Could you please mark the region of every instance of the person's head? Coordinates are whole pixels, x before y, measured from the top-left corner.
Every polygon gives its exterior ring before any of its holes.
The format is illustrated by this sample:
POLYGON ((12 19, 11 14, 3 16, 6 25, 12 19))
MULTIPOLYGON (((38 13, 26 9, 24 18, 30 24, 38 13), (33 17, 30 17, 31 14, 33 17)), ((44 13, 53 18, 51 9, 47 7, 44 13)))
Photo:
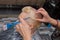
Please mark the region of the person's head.
MULTIPOLYGON (((28 18, 26 21, 29 25, 33 25, 33 27, 31 29, 32 29, 32 31, 35 31, 40 26, 41 23, 33 19, 37 18, 38 16, 36 15, 36 12, 37 10, 29 6, 27 6, 23 8, 21 14, 19 15, 19 17, 22 17, 24 19, 24 18, 28 18), (29 17, 29 18, 28 17, 29 17)), ((40 15, 41 18, 41 15, 40 15)))

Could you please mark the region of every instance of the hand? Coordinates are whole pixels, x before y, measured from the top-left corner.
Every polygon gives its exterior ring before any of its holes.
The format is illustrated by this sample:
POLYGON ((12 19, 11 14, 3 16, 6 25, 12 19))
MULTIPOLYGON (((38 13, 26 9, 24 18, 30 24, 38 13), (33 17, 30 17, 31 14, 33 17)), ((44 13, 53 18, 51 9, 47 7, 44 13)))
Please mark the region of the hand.
POLYGON ((20 16, 20 21, 21 23, 16 25, 16 30, 21 34, 23 38, 27 40, 27 39, 31 39, 31 32, 30 25, 28 25, 26 21, 24 21, 20 16))
POLYGON ((43 18, 39 19, 35 19, 41 22, 45 22, 49 23, 50 22, 52 18, 50 17, 45 9, 41 8, 39 9, 38 9, 36 13, 38 14, 42 14, 43 18))

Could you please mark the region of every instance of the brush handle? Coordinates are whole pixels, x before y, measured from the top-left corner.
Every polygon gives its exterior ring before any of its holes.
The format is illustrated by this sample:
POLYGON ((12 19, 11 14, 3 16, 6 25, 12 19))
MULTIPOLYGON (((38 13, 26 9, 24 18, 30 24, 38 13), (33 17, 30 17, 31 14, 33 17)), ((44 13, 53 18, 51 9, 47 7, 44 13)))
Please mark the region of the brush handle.
MULTIPOLYGON (((7 29, 9 29, 13 27, 16 27, 14 26, 18 24, 22 22, 16 21, 14 22, 5 24, 7 25, 7 29)), ((26 20, 30 18, 31 17, 28 17, 23 20, 26 20)))
POLYGON ((7 23, 6 26, 7 24, 7 29, 9 29, 13 27, 15 27, 15 25, 16 25, 21 22, 13 22, 11 23, 7 23))

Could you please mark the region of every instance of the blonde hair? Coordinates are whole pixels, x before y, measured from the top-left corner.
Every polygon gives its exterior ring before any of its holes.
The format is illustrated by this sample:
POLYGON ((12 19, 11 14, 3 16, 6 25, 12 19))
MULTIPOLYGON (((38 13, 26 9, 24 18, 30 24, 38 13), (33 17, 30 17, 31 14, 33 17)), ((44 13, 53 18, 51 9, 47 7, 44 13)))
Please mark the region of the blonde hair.
MULTIPOLYGON (((27 14, 24 18, 29 17, 31 17, 25 21, 27 21, 27 23, 32 24, 33 24, 34 28, 32 29, 35 30, 40 27, 40 25, 41 23, 35 20, 36 16, 36 12, 35 14, 36 11, 37 10, 29 6, 27 6, 23 8, 22 11, 23 12, 27 14)), ((20 16, 24 14, 22 12, 20 16)))

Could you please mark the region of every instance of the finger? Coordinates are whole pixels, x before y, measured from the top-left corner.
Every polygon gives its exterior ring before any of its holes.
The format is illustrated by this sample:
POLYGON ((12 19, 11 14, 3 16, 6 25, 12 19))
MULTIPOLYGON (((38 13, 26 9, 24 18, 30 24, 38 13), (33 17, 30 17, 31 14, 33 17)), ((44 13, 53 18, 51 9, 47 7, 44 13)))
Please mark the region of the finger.
POLYGON ((45 11, 45 9, 44 8, 40 8, 36 11, 45 11))
POLYGON ((16 26, 16 31, 19 32, 22 36, 22 32, 21 29, 19 27, 21 26, 17 25, 16 26))
POLYGON ((26 21, 24 19, 20 17, 20 20, 23 25, 28 25, 26 21))
POLYGON ((23 33, 22 29, 23 25, 21 23, 17 25, 19 26, 19 31, 21 35, 23 35, 22 31, 23 33))
POLYGON ((27 26, 24 26, 21 22, 20 27, 21 31, 23 35, 22 36, 24 36, 24 34, 25 34, 27 30, 26 29, 27 26))
POLYGON ((47 11, 43 8, 41 8, 37 10, 37 14, 38 12, 39 11, 44 11, 42 12, 47 13, 47 11))
POLYGON ((44 15, 45 17, 46 13, 42 11, 40 11, 36 12, 42 14, 43 17, 44 15))
POLYGON ((19 32, 19 27, 20 26, 16 25, 16 31, 19 32))
POLYGON ((19 20, 21 16, 23 19, 26 15, 26 13, 25 12, 21 12, 19 16, 18 15, 19 20))
MULTIPOLYGON (((30 31, 30 27, 22 24, 22 26, 20 23, 21 30, 23 33, 24 34, 28 34, 26 33, 30 31)), ((24 35, 23 34, 23 36, 24 36, 24 35)))

